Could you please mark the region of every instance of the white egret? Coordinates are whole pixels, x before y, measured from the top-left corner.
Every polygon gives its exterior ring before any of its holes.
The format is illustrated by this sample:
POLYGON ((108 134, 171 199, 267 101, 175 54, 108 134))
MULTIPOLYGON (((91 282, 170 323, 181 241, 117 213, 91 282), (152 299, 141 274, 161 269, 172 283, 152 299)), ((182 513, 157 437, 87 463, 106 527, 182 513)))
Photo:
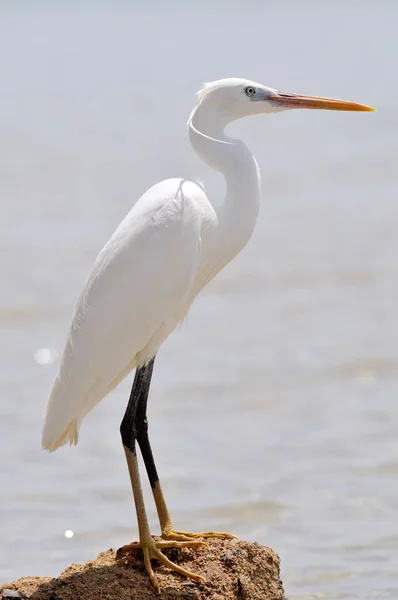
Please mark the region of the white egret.
POLYGON ((297 108, 360 111, 372 111, 370 107, 340 100, 283 93, 248 80, 230 78, 210 83, 200 90, 188 124, 191 145, 204 162, 224 175, 227 193, 222 204, 216 204, 196 182, 176 178, 160 182, 147 191, 135 204, 97 257, 75 310, 58 375, 52 389, 46 410, 42 446, 51 452, 66 443, 77 444, 80 422, 119 382, 135 368, 135 377, 127 408, 120 429, 131 481, 139 529, 139 542, 124 547, 122 551, 140 547, 143 551, 145 565, 152 584, 158 588, 150 559, 156 559, 183 575, 201 581, 200 577, 171 562, 162 552, 162 548, 202 545, 201 537, 232 537, 228 534, 214 532, 200 533, 182 532, 174 529, 161 488, 148 437, 147 400, 155 357, 160 346, 183 319, 200 290, 241 251, 251 237, 257 218, 261 194, 260 172, 255 158, 241 140, 232 139, 223 131, 230 122, 247 116, 297 108), (156 504, 163 541, 155 541, 150 534, 139 477, 136 450, 136 440, 140 447, 156 504))

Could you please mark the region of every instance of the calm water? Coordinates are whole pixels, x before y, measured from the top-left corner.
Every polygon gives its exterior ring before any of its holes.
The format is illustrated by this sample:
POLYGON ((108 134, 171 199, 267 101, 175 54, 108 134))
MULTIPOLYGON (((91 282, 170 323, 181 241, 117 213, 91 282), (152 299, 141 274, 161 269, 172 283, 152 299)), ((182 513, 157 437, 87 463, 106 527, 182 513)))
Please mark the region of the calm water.
MULTIPOLYGON (((285 588, 290 600, 396 598, 398 593, 398 321, 397 82, 396 71, 398 10, 393 2, 323 3, 300 2, 222 3, 187 9, 175 1, 146 12, 143 5, 133 10, 120 5, 52 11, 44 5, 2 4, 0 23, 1 108, 0 113, 1 290, 0 431, 0 582, 28 574, 56 575, 70 562, 86 561, 108 546, 117 547, 137 537, 135 517, 118 429, 129 391, 130 377, 83 422, 80 445, 49 455, 40 450, 42 415, 59 360, 43 366, 38 349, 52 348, 61 353, 71 312, 94 257, 135 200, 150 184, 169 176, 203 177, 210 192, 222 194, 222 182, 201 164, 189 148, 185 126, 196 89, 204 81, 226 76, 246 76, 287 91, 343 97, 378 106, 375 115, 301 111, 253 119, 233 125, 233 134, 243 136, 258 158, 264 177, 264 200, 258 226, 249 247, 198 298, 185 325, 167 342, 158 357, 150 403, 151 432, 159 469, 176 524, 186 529, 227 529, 242 537, 270 545, 280 553, 285 588), (75 531, 72 540, 63 536, 66 529, 75 531)), ((148 508, 153 531, 157 532, 156 516, 148 494, 148 508)))

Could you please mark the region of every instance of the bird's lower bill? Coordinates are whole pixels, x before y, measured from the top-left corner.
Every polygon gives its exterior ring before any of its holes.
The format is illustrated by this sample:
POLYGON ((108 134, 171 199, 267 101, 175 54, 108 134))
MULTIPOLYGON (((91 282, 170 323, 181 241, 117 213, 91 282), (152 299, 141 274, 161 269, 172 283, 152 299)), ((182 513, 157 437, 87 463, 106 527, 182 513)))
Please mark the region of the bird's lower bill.
POLYGON ((278 95, 274 97, 269 101, 277 107, 289 109, 298 108, 331 110, 350 111, 374 111, 375 109, 369 106, 353 102, 331 98, 290 94, 278 92, 278 95))

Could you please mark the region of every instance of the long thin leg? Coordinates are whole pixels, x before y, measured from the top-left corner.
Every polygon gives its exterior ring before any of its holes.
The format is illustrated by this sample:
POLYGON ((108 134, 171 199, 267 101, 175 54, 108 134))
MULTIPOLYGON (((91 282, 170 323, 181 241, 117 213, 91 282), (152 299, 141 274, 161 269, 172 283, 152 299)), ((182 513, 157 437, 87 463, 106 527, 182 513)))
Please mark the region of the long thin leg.
POLYGON ((155 542, 151 536, 148 523, 140 480, 135 442, 137 436, 135 424, 137 409, 141 395, 148 395, 149 388, 153 365, 153 361, 137 369, 128 405, 120 429, 130 477, 136 509, 140 541, 121 548, 118 553, 119 556, 137 548, 142 548, 145 566, 151 581, 156 590, 159 591, 159 586, 151 564, 151 559, 156 559, 163 564, 183 575, 199 581, 205 581, 202 577, 190 572, 175 564, 162 554, 159 548, 195 546, 204 545, 200 542, 192 541, 165 541, 155 542))
POLYGON ((161 530, 161 534, 163 538, 167 539, 188 541, 197 538, 205 538, 209 537, 222 538, 233 538, 232 534, 217 532, 202 532, 198 533, 178 531, 174 529, 171 517, 162 491, 148 435, 147 404, 151 377, 155 358, 148 364, 144 382, 143 383, 136 410, 135 423, 137 440, 141 450, 154 498, 158 514, 161 530))
MULTIPOLYGON (((140 447, 149 480, 152 490, 158 514, 162 533, 168 529, 172 529, 172 523, 163 494, 160 483, 148 435, 147 404, 149 392, 149 384, 145 393, 141 394, 139 403, 137 407, 135 423, 136 427, 137 440, 140 447)), ((148 366, 150 369, 150 378, 153 371, 154 357, 148 366)))
POLYGON ((137 368, 128 404, 120 428, 121 435, 129 472, 137 514, 140 539, 142 539, 149 529, 143 498, 139 475, 135 441, 137 436, 136 435, 135 421, 138 403, 144 383, 147 367, 145 364, 142 368, 137 368))

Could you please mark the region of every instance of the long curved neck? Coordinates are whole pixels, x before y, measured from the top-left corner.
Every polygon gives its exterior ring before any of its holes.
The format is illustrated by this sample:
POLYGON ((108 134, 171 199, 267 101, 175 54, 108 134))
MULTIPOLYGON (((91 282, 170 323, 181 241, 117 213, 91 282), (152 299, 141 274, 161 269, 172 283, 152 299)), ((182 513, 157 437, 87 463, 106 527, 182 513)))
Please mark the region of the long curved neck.
POLYGON ((225 134, 224 129, 228 122, 220 118, 216 114, 211 117, 207 112, 201 110, 200 104, 193 114, 189 122, 189 131, 190 141, 198 156, 207 164, 224 175, 227 188, 225 199, 222 205, 213 207, 217 214, 220 231, 225 230, 228 236, 235 236, 236 242, 242 247, 246 244, 251 235, 257 218, 261 193, 261 181, 259 168, 255 158, 243 142, 239 140, 233 140, 225 134))

